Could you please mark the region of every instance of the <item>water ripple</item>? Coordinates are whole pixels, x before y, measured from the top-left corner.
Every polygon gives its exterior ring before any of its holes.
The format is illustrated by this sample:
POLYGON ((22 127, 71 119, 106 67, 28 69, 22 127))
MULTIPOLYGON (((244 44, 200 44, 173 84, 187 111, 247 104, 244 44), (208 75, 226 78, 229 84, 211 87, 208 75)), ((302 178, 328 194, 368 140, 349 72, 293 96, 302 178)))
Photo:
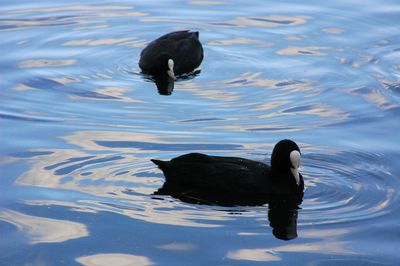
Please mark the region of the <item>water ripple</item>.
POLYGON ((313 166, 305 171, 307 187, 305 199, 301 216, 304 224, 328 224, 364 220, 384 215, 392 211, 399 202, 399 197, 393 188, 398 187, 399 181, 394 179, 391 172, 383 162, 384 157, 379 154, 359 152, 355 151, 353 152, 341 152, 333 156, 324 154, 315 154, 307 155, 305 161, 305 165, 313 166))

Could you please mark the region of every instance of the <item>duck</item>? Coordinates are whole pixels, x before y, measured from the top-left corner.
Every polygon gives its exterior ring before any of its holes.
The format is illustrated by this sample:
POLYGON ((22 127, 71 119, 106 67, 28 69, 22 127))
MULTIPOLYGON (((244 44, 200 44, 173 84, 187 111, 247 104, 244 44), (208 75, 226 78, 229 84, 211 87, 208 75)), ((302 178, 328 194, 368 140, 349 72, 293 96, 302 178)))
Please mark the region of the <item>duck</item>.
POLYGON ((294 141, 287 139, 280 141, 275 145, 271 155, 270 164, 238 157, 213 156, 200 153, 188 153, 167 161, 150 159, 163 172, 165 179, 164 185, 153 194, 159 195, 168 195, 186 202, 194 203, 226 206, 263 205, 277 200, 300 204, 304 193, 304 182, 303 177, 299 170, 301 155, 300 149, 294 141))
POLYGON ((199 31, 182 30, 184 31, 177 31, 166 34, 150 42, 142 51, 140 55, 139 66, 144 74, 148 74, 156 78, 168 78, 173 80, 177 80, 177 76, 189 73, 199 67, 203 59, 203 47, 199 40, 199 31))

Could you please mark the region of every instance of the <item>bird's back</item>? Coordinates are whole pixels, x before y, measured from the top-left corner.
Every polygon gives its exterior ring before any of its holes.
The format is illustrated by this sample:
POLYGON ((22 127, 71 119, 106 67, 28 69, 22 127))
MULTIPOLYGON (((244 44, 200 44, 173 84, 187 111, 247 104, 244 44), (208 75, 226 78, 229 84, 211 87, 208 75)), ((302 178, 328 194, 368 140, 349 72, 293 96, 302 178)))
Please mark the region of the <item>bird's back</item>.
POLYGON ((267 179, 270 169, 268 165, 260 162, 234 157, 230 157, 210 156, 198 153, 190 153, 173 159, 166 162, 153 160, 161 169, 164 173, 166 177, 166 182, 193 189, 222 191, 226 193, 263 193, 267 183, 267 179))

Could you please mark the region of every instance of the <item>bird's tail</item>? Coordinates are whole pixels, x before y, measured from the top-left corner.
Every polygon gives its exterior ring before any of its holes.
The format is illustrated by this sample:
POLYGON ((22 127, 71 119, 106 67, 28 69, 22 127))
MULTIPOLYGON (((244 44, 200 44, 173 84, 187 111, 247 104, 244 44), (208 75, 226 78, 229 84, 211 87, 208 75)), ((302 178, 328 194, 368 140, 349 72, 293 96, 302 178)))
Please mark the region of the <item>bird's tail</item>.
POLYGON ((155 164, 162 170, 163 170, 167 167, 168 163, 167 161, 158 160, 154 159, 151 159, 151 161, 155 164))

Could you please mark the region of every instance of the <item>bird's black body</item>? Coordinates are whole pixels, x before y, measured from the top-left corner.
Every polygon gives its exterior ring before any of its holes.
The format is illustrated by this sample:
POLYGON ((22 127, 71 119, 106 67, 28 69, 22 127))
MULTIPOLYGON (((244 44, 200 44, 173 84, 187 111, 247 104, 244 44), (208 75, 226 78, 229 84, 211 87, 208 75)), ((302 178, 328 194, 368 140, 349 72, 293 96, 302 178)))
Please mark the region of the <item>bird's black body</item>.
POLYGON ((271 160, 273 163, 271 167, 261 162, 241 158, 233 157, 210 156, 198 153, 192 153, 180 156, 169 161, 152 160, 163 172, 166 178, 166 182, 155 194, 167 194, 185 201, 199 203, 225 205, 261 205, 276 199, 298 200, 300 204, 303 194, 304 184, 303 179, 300 174, 300 183, 297 185, 295 179, 290 171, 290 162, 289 155, 292 150, 299 150, 296 144, 289 140, 283 140, 276 145, 271 160))
POLYGON ((156 77, 165 76, 168 69, 168 60, 171 59, 174 61, 174 71, 175 75, 180 75, 191 72, 200 65, 203 59, 203 49, 199 39, 199 32, 181 31, 175 31, 162 36, 148 44, 141 53, 139 65, 143 73, 152 75, 156 77))

